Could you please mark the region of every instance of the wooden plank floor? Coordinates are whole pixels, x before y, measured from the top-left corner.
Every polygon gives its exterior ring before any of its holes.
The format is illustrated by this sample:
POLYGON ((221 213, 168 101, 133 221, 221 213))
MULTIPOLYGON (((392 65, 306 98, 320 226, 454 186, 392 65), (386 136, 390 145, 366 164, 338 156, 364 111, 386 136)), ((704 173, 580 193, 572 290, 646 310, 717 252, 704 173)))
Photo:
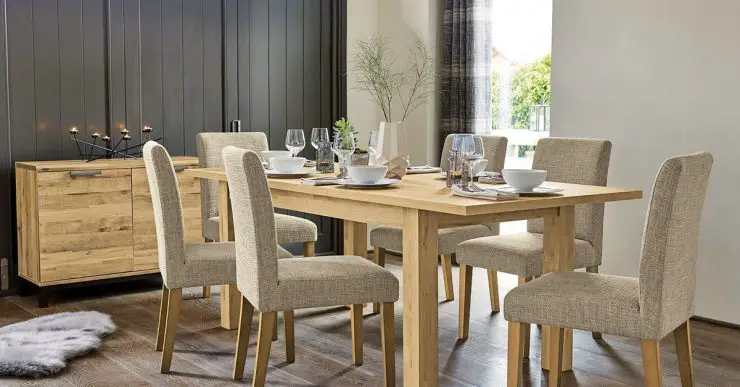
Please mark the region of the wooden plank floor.
MULTIPOLYGON (((71 361, 66 371, 52 379, 41 380, 0 378, 0 386, 170 386, 175 385, 222 386, 236 384, 230 378, 237 333, 219 328, 219 299, 217 287, 210 300, 200 299, 200 289, 185 290, 180 324, 178 328, 171 375, 159 374, 160 353, 153 351, 160 291, 151 287, 130 291, 131 284, 103 286, 70 291, 66 300, 45 309, 35 308, 35 297, 0 299, 0 326, 55 312, 82 310, 95 310, 110 314, 119 327, 118 332, 106 340, 101 351, 71 361)), ((382 385, 379 316, 370 314, 370 308, 366 308, 365 327, 365 364, 359 368, 351 365, 351 340, 348 308, 333 308, 296 311, 296 363, 285 364, 282 338, 273 344, 267 381, 270 386, 315 386, 382 385)), ((440 307, 440 386, 504 386, 506 381, 507 327, 502 314, 490 314, 486 276, 483 271, 475 270, 470 337, 465 343, 456 341, 458 302, 441 302, 440 307)), ((594 341, 589 333, 577 331, 574 336, 574 372, 564 374, 564 386, 642 386, 642 365, 639 343, 635 340, 605 334, 604 341, 594 341)), ((706 386, 739 386, 740 379, 740 331, 700 322, 692 322, 696 384, 706 386)), ((532 333, 531 358, 524 368, 526 385, 546 385, 546 375, 540 371, 539 331, 534 327, 532 333)), ((665 386, 680 385, 673 341, 669 336, 662 344, 662 360, 665 386)), ((250 384, 256 344, 256 329, 252 331, 244 382, 250 384)), ((514 276, 500 275, 501 297, 517 283, 514 276)), ((402 337, 397 337, 397 361, 398 385, 402 384, 402 337)), ((397 276, 401 274, 400 263, 389 256, 388 266, 397 276)), ((396 333, 400 334, 402 304, 396 304, 396 333)), ((456 294, 458 276, 454 267, 456 294)), ((440 278, 440 296, 444 292, 440 278)))

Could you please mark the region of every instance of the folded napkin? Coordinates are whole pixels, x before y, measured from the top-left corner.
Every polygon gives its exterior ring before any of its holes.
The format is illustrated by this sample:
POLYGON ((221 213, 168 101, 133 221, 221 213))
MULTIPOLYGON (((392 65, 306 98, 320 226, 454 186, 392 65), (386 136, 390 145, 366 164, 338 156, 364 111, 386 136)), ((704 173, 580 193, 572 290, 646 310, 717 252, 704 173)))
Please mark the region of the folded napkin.
POLYGON ((515 193, 509 193, 497 191, 494 189, 485 189, 479 192, 473 192, 465 190, 459 186, 453 184, 452 188, 453 195, 474 198, 496 201, 508 200, 515 199, 519 197, 519 195, 515 193))
POLYGON ((305 178, 301 178, 301 184, 320 186, 327 185, 336 185, 340 180, 333 176, 331 177, 323 177, 305 178))
POLYGON ((409 166, 407 169, 407 174, 420 174, 433 173, 440 172, 442 168, 426 165, 422 165, 424 166, 409 166))

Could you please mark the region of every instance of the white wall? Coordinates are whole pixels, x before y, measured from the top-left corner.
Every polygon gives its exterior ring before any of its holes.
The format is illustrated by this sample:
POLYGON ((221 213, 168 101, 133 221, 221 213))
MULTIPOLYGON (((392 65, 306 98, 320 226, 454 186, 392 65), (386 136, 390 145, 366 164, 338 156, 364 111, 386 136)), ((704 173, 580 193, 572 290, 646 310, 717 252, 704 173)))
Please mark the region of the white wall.
POLYGON ((646 200, 607 204, 603 272, 636 277, 638 270, 641 238, 648 198, 654 177, 662 161, 669 156, 704 150, 714 153, 715 162, 702 221, 696 303, 697 315, 740 324, 740 172, 740 45, 739 0, 555 0, 553 29, 552 136, 574 136, 610 139, 613 143, 609 185, 643 188, 646 200))
MULTIPOLYGON (((441 50, 441 0, 349 0, 348 5, 348 34, 347 38, 348 50, 348 115, 360 133, 360 147, 367 148, 368 133, 373 130, 377 130, 380 122, 384 121, 382 113, 370 96, 355 89, 356 74, 353 70, 352 58, 355 52, 355 45, 359 40, 369 38, 373 33, 391 36, 391 49, 400 56, 398 64, 403 65, 407 50, 414 41, 416 35, 421 36, 429 47, 436 50, 441 50)), ((428 103, 420 107, 405 120, 412 164, 435 163, 439 156, 436 157, 439 120, 439 105, 437 95, 428 99, 428 103)), ((436 55, 439 60, 441 52, 436 55)))

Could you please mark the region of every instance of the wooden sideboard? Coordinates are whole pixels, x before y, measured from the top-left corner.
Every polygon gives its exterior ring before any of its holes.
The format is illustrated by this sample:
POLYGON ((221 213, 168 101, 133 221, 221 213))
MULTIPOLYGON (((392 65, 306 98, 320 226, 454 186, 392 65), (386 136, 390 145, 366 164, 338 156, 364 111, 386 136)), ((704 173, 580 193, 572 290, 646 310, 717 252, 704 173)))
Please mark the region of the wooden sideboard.
MULTIPOLYGON (((147 274, 158 272, 157 246, 154 219, 146 172, 142 160, 110 159, 86 163, 81 161, 41 161, 16 163, 16 197, 19 276, 40 287, 147 274)), ((184 215, 186 239, 193 242, 202 241, 200 211, 200 184, 198 180, 180 172, 198 165, 198 159, 193 157, 173 157, 179 183, 184 215)))

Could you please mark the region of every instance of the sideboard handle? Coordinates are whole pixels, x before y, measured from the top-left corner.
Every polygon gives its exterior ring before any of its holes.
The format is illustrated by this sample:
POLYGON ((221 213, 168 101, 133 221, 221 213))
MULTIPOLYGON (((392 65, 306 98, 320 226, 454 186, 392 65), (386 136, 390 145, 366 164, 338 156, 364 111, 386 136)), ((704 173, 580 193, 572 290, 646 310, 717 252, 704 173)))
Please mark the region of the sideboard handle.
POLYGON ((175 166, 174 169, 176 173, 178 173, 186 170, 190 167, 186 166, 175 166))
POLYGON ((102 174, 102 170, 77 170, 69 172, 72 177, 95 176, 98 176, 102 174))

